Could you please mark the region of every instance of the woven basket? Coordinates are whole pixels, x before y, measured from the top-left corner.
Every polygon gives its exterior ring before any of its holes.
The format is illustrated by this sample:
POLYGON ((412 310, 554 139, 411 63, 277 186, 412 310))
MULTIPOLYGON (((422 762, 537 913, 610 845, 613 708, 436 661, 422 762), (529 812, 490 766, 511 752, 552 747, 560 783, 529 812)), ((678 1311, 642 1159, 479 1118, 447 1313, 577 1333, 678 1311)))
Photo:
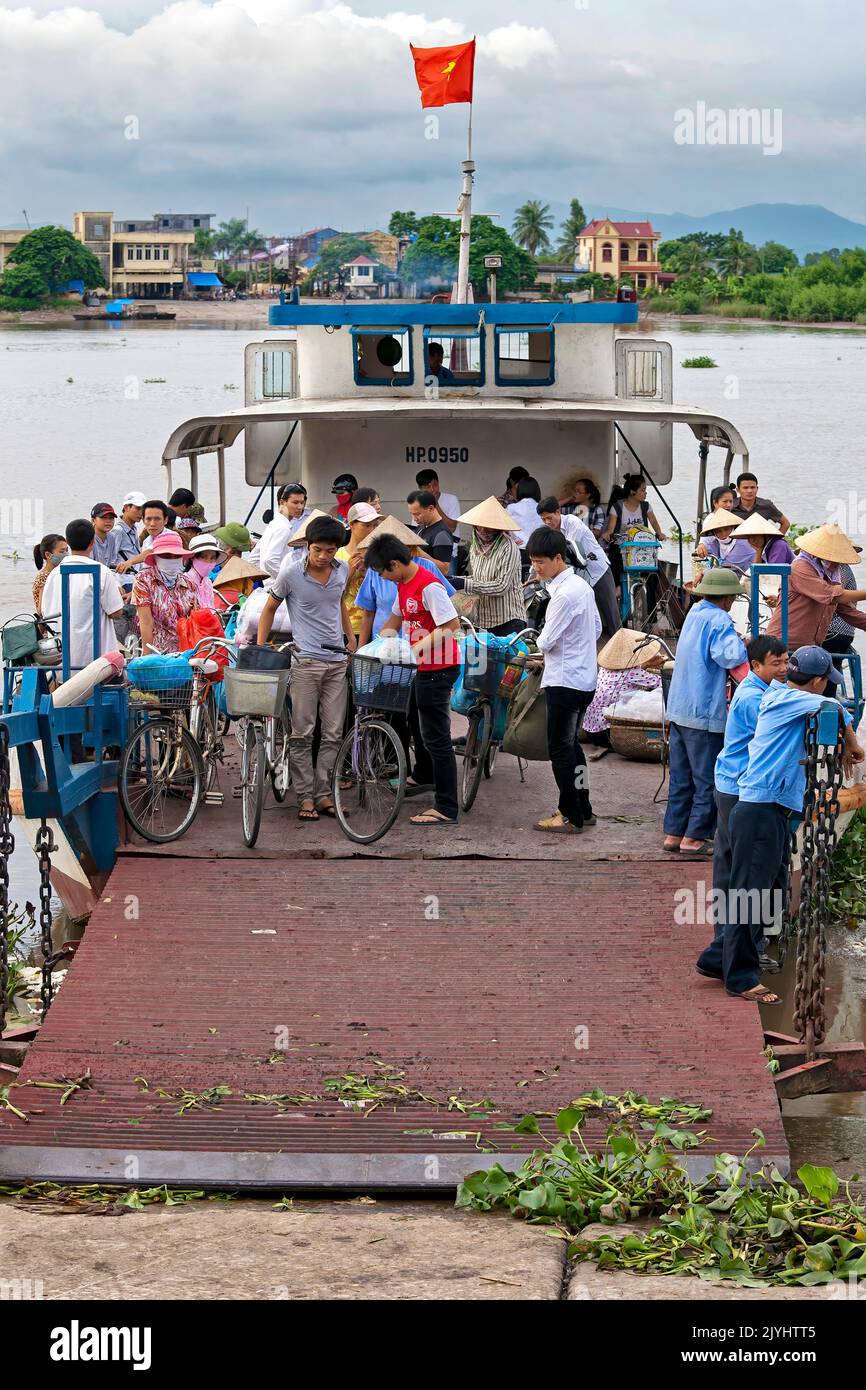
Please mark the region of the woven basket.
POLYGON ((631 760, 661 762, 663 754, 663 732, 660 724, 648 721, 625 720, 614 717, 609 721, 611 746, 613 750, 622 756, 631 760))

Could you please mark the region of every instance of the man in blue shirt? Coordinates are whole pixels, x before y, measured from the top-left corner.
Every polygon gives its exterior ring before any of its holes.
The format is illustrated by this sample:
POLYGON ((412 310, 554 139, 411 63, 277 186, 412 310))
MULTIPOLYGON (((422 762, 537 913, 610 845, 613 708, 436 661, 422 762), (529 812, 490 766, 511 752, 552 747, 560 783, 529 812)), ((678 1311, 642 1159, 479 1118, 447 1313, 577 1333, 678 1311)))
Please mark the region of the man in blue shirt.
POLYGON ((664 850, 693 858, 709 858, 717 819, 714 795, 714 765, 722 748, 726 717, 727 673, 747 660, 746 648, 729 615, 734 599, 742 592, 739 580, 732 570, 721 567, 706 572, 694 593, 701 599, 686 616, 677 647, 674 670, 666 705, 666 717, 669 727, 670 793, 664 820, 664 850))
POLYGON ((715 795, 717 818, 713 857, 713 887, 712 904, 714 927, 713 940, 697 960, 697 973, 720 980, 724 977, 722 966, 725 911, 719 907, 727 902, 731 862, 729 818, 739 796, 739 781, 746 768, 750 746, 756 727, 761 700, 773 681, 784 681, 787 673, 787 653, 785 644, 778 638, 761 634, 746 644, 750 671, 737 688, 730 705, 724 736, 724 745, 715 765, 715 795))
MULTIPOLYGON (((758 945, 764 926, 775 916, 771 890, 778 888, 793 825, 802 815, 806 785, 805 738, 809 718, 828 702, 821 696, 828 680, 837 686, 841 680, 829 654, 818 646, 799 647, 789 658, 786 684, 774 682, 763 695, 745 769, 739 780, 739 798, 729 817, 731 864, 724 930, 722 969, 727 993, 757 1003, 780 1003, 779 996, 760 984, 758 945)), ((842 705, 834 705, 844 723, 844 755, 846 772, 865 755, 853 732, 851 717, 842 705)))

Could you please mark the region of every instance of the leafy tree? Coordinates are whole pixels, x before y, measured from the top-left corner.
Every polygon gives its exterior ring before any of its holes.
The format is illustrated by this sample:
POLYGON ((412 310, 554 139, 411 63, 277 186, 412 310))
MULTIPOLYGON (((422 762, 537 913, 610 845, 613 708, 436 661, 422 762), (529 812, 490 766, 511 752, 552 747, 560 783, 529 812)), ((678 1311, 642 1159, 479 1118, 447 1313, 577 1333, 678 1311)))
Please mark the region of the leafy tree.
POLYGON ((794 268, 799 264, 797 255, 794 251, 780 243, 770 240, 758 249, 758 256, 762 272, 769 274, 777 274, 794 268))
POLYGON ((536 200, 529 200, 516 210, 512 231, 513 240, 519 245, 523 247, 534 257, 539 250, 545 251, 551 246, 549 231, 553 226, 554 222, 548 205, 536 200))
MULTIPOLYGON (((484 256, 498 253, 502 259, 501 269, 497 273, 497 288, 501 291, 516 291, 530 288, 535 281, 537 268, 532 257, 516 245, 504 228, 496 226, 489 217, 472 216, 469 267, 469 277, 476 292, 482 294, 486 288, 488 273, 484 266, 484 256)), ((420 219, 417 238, 408 248, 401 267, 401 278, 405 281, 415 280, 423 285, 456 280, 459 255, 459 220, 435 215, 420 219)))
POLYGON ((35 302, 46 299, 50 292, 48 283, 38 268, 30 264, 18 265, 9 265, 0 280, 0 297, 35 302))
POLYGON ((414 211, 396 211, 391 214, 388 226, 388 231, 392 236, 399 237, 418 231, 419 220, 414 211))
POLYGON ((357 234, 346 233, 330 239, 324 244, 318 261, 306 283, 310 284, 314 281, 322 281, 338 288, 342 286, 346 278, 343 267, 358 256, 363 255, 376 262, 373 279, 375 283, 381 283, 385 270, 369 243, 357 234))
POLYGON ((809 266, 816 264, 826 256, 835 261, 839 259, 840 253, 838 247, 823 251, 815 251, 807 253, 804 259, 804 265, 809 266))
POLYGON ((82 280, 87 289, 103 286, 104 282, 99 259, 66 229, 58 226, 44 226, 29 232, 10 252, 8 259, 10 265, 31 268, 46 284, 49 292, 60 290, 72 280, 82 280))
POLYGON ((232 218, 219 224, 213 242, 213 248, 235 268, 242 253, 243 239, 247 232, 247 223, 245 219, 237 218, 232 218))
POLYGON ((557 248, 557 254, 563 258, 572 261, 576 258, 578 242, 582 231, 587 224, 587 219, 581 203, 578 198, 571 198, 570 203, 570 210, 568 216, 561 225, 559 242, 557 248))
POLYGON ((727 239, 724 235, 716 233, 694 232, 679 238, 661 242, 658 249, 659 260, 664 269, 672 272, 688 274, 696 270, 706 270, 715 264, 721 255, 727 239))

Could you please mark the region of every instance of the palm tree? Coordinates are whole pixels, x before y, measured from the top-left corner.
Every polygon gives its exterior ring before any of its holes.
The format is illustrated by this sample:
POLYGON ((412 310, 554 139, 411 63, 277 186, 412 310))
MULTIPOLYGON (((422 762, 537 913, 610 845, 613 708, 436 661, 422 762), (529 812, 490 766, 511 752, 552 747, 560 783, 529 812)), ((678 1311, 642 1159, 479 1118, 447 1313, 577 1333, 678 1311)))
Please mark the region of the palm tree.
POLYGON ((744 239, 742 232, 731 228, 725 243, 718 258, 719 271, 723 275, 738 278, 757 269, 757 257, 753 246, 744 239))
POLYGON ((563 260, 574 261, 577 255, 577 247, 580 235, 587 223, 587 219, 579 199, 573 197, 570 201, 570 211, 568 217, 563 221, 560 231, 560 238, 557 248, 557 253, 563 260))
POLYGON ((249 288, 252 269, 252 256, 268 249, 262 234, 257 229, 246 230, 239 239, 239 252, 245 258, 247 265, 247 283, 249 288))
POLYGON ((244 248, 243 241, 247 231, 246 219, 232 218, 220 223, 214 238, 214 249, 225 258, 227 258, 232 268, 237 268, 237 262, 244 248))
POLYGON ((516 210, 512 232, 514 240, 528 251, 530 255, 535 256, 539 250, 549 250, 551 242, 548 233, 554 222, 548 205, 535 200, 529 200, 516 210))
POLYGON ((701 244, 695 241, 689 241, 683 243, 676 253, 676 267, 679 272, 685 275, 695 273, 702 275, 706 273, 710 266, 710 259, 706 250, 701 244))

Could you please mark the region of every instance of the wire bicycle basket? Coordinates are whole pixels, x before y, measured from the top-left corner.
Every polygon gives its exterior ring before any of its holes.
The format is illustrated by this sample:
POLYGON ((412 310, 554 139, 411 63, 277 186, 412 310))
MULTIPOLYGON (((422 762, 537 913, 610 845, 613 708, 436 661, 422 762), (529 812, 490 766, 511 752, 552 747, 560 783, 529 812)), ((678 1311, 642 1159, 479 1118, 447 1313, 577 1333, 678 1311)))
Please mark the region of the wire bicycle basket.
POLYGON ((355 655, 352 660, 352 687, 355 706, 400 713, 404 713, 408 710, 417 667, 413 664, 382 662, 375 657, 355 655))
POLYGON ((130 688, 130 703, 132 708, 155 709, 187 709, 193 704, 195 677, 194 669, 184 657, 153 655, 133 659, 127 666, 127 677, 130 688))

